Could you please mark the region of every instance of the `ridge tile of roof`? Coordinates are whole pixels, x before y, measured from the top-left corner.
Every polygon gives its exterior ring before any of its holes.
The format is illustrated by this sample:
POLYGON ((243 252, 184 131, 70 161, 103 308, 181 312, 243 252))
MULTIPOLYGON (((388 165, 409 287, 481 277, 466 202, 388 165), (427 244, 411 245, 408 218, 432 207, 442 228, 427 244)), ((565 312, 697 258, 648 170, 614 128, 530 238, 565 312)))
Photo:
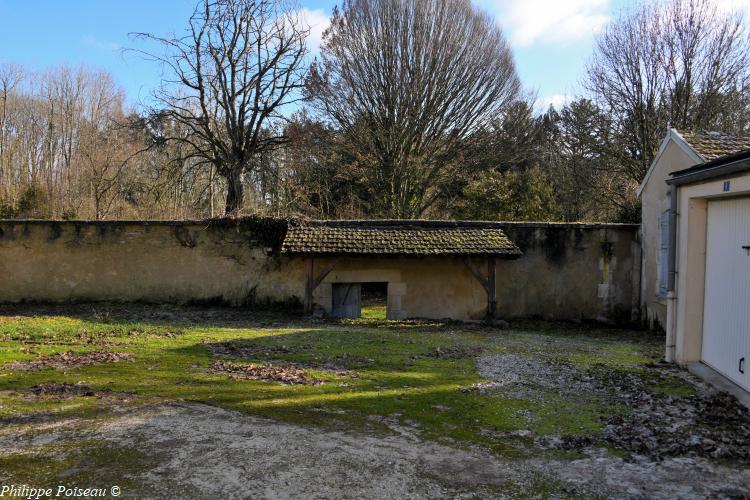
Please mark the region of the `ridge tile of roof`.
POLYGON ((714 160, 721 157, 738 153, 742 151, 750 149, 750 136, 737 136, 726 134, 719 132, 706 132, 686 131, 678 130, 678 132, 684 139, 706 162, 714 160))

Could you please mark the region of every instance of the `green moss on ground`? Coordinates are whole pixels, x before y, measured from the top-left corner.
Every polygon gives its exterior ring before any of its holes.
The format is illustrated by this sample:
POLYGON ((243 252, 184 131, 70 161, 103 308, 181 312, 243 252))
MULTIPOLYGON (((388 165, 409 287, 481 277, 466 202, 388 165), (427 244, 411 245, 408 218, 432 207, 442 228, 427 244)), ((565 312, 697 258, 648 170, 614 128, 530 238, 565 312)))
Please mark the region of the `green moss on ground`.
MULTIPOLYGON (((369 319, 332 323, 312 322, 299 319, 260 318, 167 308, 162 314, 135 314, 131 312, 96 313, 101 308, 68 316, 57 311, 29 316, 0 315, 0 422, 16 423, 46 415, 92 418, 106 413, 112 405, 184 400, 199 401, 287 422, 335 428, 389 431, 384 421, 391 418, 425 438, 459 445, 480 445, 510 457, 530 456, 530 438, 497 437, 520 430, 529 430, 534 434, 589 435, 601 428, 602 418, 622 410, 608 401, 586 398, 578 400, 551 395, 543 402, 486 394, 465 388, 484 381, 475 370, 473 355, 506 352, 538 355, 572 364, 583 370, 599 364, 611 370, 636 371, 659 359, 662 339, 642 332, 577 325, 530 322, 515 324, 512 331, 455 323, 423 322, 389 322, 374 314, 369 319), (310 368, 310 375, 325 382, 320 385, 282 385, 270 382, 232 379, 207 369, 216 358, 210 346, 238 339, 269 350, 246 362, 292 363, 310 368), (132 360, 55 370, 26 371, 10 368, 11 363, 71 350, 78 352, 105 350, 132 353, 132 360), (24 389, 48 382, 82 383, 98 391, 129 394, 124 404, 121 399, 78 397, 59 401, 29 397, 24 389)), ((22 471, 38 458, 30 455, 4 455, 0 470, 9 470, 16 481, 24 478, 22 471)), ((655 392, 682 393, 688 390, 674 379, 651 386, 655 392)), ((50 463, 50 474, 60 473, 58 466, 50 463)))
POLYGON ((133 479, 137 473, 156 465, 162 457, 152 450, 144 450, 137 447, 119 447, 100 440, 79 440, 57 444, 33 447, 27 450, 0 455, 0 483, 9 484, 23 484, 47 487, 63 484, 69 488, 78 487, 82 489, 94 487, 107 489, 112 485, 116 485, 126 491, 138 489, 143 490, 143 485, 133 479))

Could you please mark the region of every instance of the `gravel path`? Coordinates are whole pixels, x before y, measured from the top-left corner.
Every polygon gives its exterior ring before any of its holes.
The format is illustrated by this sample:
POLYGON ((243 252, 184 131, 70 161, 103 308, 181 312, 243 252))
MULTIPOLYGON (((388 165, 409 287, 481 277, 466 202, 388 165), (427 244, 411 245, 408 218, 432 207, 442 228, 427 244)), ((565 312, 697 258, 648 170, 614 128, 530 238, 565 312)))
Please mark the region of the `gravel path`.
POLYGON ((570 366, 564 363, 516 354, 496 354, 477 358, 476 364, 479 375, 493 381, 483 385, 480 389, 502 389, 504 394, 521 399, 536 400, 543 399, 543 394, 539 390, 552 391, 557 394, 570 395, 593 391, 597 389, 594 379, 581 373, 570 366))

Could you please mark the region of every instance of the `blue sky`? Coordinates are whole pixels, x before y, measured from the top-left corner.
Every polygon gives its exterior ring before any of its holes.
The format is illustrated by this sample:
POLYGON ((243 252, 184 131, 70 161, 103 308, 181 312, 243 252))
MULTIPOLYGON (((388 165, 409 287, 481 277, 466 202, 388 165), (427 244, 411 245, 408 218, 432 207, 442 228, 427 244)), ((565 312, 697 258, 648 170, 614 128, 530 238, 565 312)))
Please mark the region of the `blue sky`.
MULTIPOLYGON (((132 104, 148 97, 151 88, 159 82, 159 68, 131 53, 123 53, 121 48, 137 46, 127 35, 132 31, 143 31, 164 34, 182 30, 194 6, 194 0, 65 0, 0 0, 0 61, 12 61, 36 70, 63 64, 76 66, 81 64, 110 71, 118 83, 124 87, 132 104)), ((560 103, 581 92, 579 82, 592 49, 593 37, 612 17, 630 5, 632 0, 474 0, 477 4, 494 16, 503 28, 513 47, 519 73, 526 89, 537 93, 540 107, 548 103, 560 103)), ((316 44, 336 0, 297 0, 313 28, 312 45, 316 44)), ((714 0, 723 7, 740 7, 750 12, 750 0, 714 0)))

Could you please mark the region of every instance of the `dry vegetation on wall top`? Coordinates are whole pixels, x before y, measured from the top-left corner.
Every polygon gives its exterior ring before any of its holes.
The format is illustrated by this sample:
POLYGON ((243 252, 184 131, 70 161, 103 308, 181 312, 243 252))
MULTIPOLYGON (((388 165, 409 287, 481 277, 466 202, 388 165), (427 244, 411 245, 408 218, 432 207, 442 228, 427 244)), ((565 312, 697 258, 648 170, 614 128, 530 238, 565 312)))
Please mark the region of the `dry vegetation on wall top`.
POLYGON ((15 239, 25 231, 24 227, 28 225, 36 225, 48 227, 50 232, 50 241, 60 237, 64 226, 73 227, 78 234, 83 226, 90 226, 95 228, 97 233, 102 236, 110 232, 116 234, 129 225, 136 226, 151 226, 166 225, 174 227, 174 234, 183 246, 194 246, 193 236, 190 230, 190 226, 197 226, 204 230, 210 231, 219 228, 226 228, 235 229, 248 235, 254 245, 270 248, 279 251, 290 226, 300 224, 298 219, 252 215, 245 216, 220 217, 196 220, 160 220, 156 221, 146 220, 88 221, 39 220, 35 219, 28 220, 0 219, 0 241, 4 238, 15 239))

